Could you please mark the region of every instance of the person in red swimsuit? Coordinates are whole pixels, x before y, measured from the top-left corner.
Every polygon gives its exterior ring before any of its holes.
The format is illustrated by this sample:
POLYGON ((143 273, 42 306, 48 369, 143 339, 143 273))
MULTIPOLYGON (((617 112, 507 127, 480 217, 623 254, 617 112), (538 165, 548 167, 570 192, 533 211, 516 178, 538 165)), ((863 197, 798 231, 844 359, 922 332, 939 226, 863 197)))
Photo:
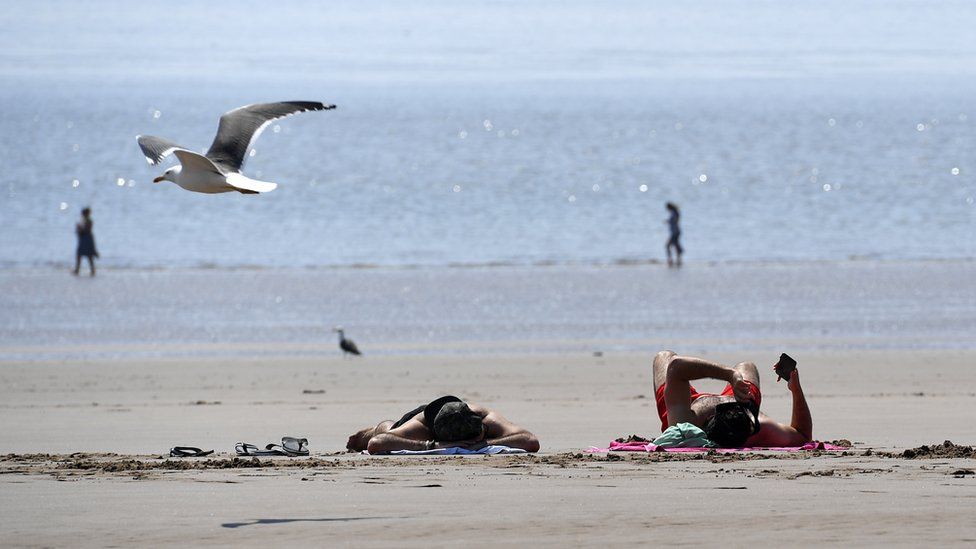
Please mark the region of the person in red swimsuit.
POLYGON ((797 370, 793 371, 787 384, 793 398, 791 425, 780 424, 758 411, 762 399, 758 370, 754 363, 743 362, 731 367, 699 358, 680 356, 671 351, 661 351, 655 357, 653 363, 653 378, 658 414, 662 422, 662 430, 682 422, 692 423, 705 431, 706 435, 721 446, 732 447, 766 447, 799 446, 812 440, 812 417, 801 387, 797 370), (729 383, 720 394, 700 393, 691 385, 690 381, 707 378, 722 380, 729 383), (736 401, 743 406, 722 405, 736 401))

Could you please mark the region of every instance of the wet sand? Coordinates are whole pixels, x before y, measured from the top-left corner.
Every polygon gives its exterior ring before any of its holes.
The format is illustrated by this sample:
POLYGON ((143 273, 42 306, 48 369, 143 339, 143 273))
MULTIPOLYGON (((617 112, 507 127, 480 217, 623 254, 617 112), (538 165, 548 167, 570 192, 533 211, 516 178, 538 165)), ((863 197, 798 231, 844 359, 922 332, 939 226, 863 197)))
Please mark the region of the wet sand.
POLYGON ((692 352, 765 350, 771 353, 855 349, 972 349, 976 336, 976 287, 973 261, 864 261, 762 263, 689 263, 679 270, 655 265, 554 265, 546 267, 504 266, 485 268, 243 269, 101 270, 95 279, 72 277, 55 270, 0 270, 0 361, 184 358, 317 358, 335 353, 334 325, 345 325, 348 334, 369 355, 637 352, 653 353, 665 346, 692 352))
MULTIPOLYGON (((782 545, 808 545, 819 540, 872 545, 967 544, 976 538, 969 516, 976 493, 972 457, 904 456, 904 450, 948 440, 971 445, 976 437, 968 411, 976 402, 972 351, 866 351, 807 352, 796 357, 815 420, 815 436, 822 440, 847 439, 855 444, 849 452, 728 456, 590 455, 583 450, 629 434, 655 435, 658 429, 650 387, 649 357, 642 353, 484 354, 303 359, 270 356, 255 360, 219 359, 6 363, 1 370, 0 503, 5 543, 17 545, 160 546, 185 542, 245 545, 292 542, 337 545, 401 546, 515 543, 550 545, 654 542, 694 544, 703 539, 731 539, 732 546, 777 540, 782 545), (538 456, 373 457, 343 454, 344 437, 354 430, 382 418, 395 417, 421 401, 448 392, 498 409, 539 436, 543 450, 538 456), (312 458, 232 461, 234 442, 275 443, 285 434, 309 437, 312 458), (216 449, 213 457, 169 461, 159 456, 176 444, 216 449)), ((764 411, 786 420, 790 394, 763 370, 764 411)), ((709 355, 715 360, 771 362, 776 356, 762 350, 709 355)))

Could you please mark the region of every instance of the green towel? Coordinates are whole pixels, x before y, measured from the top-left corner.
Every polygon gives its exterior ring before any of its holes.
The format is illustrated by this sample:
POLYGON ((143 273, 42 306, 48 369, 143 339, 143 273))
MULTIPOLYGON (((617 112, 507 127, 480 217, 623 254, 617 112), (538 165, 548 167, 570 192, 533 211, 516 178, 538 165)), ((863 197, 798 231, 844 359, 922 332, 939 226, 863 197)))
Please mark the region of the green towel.
POLYGON ((660 447, 665 448, 700 447, 716 447, 717 445, 707 438, 703 430, 696 426, 690 423, 678 423, 678 424, 667 428, 660 436, 653 440, 653 444, 660 447))

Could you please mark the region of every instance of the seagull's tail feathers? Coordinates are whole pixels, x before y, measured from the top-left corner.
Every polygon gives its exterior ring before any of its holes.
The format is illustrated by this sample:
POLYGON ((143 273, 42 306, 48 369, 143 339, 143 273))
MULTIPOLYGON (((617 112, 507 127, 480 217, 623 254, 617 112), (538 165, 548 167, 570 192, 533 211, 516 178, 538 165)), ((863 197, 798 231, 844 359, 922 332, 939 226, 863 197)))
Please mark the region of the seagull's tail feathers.
POLYGON ((243 194, 253 194, 270 192, 277 187, 277 183, 266 182, 255 180, 247 177, 239 173, 233 173, 226 176, 226 182, 235 189, 243 194))

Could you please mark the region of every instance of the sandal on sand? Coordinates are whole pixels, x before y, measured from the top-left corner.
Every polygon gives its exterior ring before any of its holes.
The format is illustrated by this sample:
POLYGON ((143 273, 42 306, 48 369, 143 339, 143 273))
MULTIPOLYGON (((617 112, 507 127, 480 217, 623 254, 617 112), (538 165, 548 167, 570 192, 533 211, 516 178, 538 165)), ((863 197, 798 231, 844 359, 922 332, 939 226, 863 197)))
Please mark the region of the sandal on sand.
POLYGON ((235 450, 238 455, 263 457, 268 456, 309 456, 308 443, 306 438, 283 437, 281 445, 275 444, 268 444, 263 450, 252 444, 240 442, 236 444, 235 450))
POLYGON ((289 456, 309 456, 308 442, 306 438, 284 437, 282 439, 282 448, 289 456))
POLYGON ((235 449, 238 456, 269 456, 284 455, 279 452, 271 449, 276 445, 270 444, 268 445, 266 450, 261 449, 255 445, 247 443, 240 442, 236 444, 235 449))
POLYGON ((184 446, 178 446, 172 448, 169 453, 169 457, 198 457, 210 455, 214 453, 213 449, 205 451, 200 448, 184 446))

